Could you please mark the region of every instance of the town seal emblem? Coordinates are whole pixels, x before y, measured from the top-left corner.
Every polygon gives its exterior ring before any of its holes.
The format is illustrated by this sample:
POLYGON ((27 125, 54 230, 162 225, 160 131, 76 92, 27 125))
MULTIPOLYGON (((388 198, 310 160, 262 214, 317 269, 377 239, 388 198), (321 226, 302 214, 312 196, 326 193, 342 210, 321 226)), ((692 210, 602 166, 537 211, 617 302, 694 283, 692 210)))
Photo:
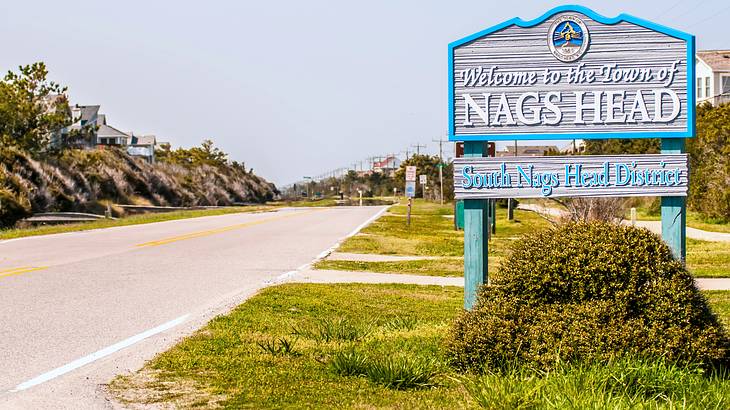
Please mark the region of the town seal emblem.
POLYGON ((551 52, 557 59, 563 62, 572 62, 577 60, 585 54, 589 44, 589 33, 585 24, 578 16, 571 14, 566 14, 558 17, 550 26, 548 34, 548 45, 551 52))

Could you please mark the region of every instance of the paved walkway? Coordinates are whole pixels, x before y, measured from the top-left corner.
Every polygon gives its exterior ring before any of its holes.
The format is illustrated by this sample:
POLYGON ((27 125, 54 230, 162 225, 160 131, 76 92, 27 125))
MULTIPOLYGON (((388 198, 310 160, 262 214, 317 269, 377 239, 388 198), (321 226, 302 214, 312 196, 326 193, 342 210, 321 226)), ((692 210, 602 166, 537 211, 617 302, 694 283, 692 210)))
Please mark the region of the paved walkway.
MULTIPOLYGON (((686 233, 688 238, 707 241, 730 242, 730 233, 726 233, 706 231, 690 227, 686 227, 686 233)), ((520 204, 517 209, 527 210, 554 217, 559 217, 565 212, 560 209, 547 207, 531 204, 520 204)), ((661 221, 637 221, 636 226, 645 228, 657 234, 661 234, 661 221)), ((624 221, 625 224, 630 224, 630 221, 624 221)))
MULTIPOLYGON (((686 233, 688 238, 709 241, 726 242, 730 242, 730 233, 712 232, 689 227, 686 227, 686 233)), ((654 233, 661 234, 661 221, 637 221, 636 226, 647 228, 654 233)), ((631 224, 627 220, 626 224, 631 224)))
MULTIPOLYGON (((426 285, 453 286, 464 287, 464 278, 458 277, 423 276, 419 275, 383 273, 329 270, 316 270, 308 269, 302 271, 290 279, 290 282, 311 283, 396 283, 426 285)), ((701 290, 730 290, 730 278, 697 278, 696 283, 701 290)))
POLYGON ((347 253, 339 252, 333 252, 326 258, 327 260, 344 261, 373 262, 391 262, 410 261, 431 259, 429 260, 438 259, 438 257, 428 256, 410 256, 392 255, 370 254, 347 253))

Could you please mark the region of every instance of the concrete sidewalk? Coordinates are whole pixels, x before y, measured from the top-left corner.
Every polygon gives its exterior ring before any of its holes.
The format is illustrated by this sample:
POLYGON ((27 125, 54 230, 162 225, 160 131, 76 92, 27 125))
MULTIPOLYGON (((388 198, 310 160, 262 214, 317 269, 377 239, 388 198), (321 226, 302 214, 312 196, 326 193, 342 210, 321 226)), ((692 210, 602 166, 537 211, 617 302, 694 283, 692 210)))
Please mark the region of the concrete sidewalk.
MULTIPOLYGON (((712 232, 689 227, 687 227, 686 230, 687 237, 689 238, 707 241, 726 242, 730 242, 730 233, 712 232)), ((646 228, 653 232, 661 235, 661 221, 637 221, 635 226, 646 228)))
MULTIPOLYGON (((427 276, 404 274, 347 271, 329 270, 320 270, 306 269, 294 276, 288 281, 300 283, 366 283, 370 284, 383 283, 398 283, 424 285, 455 286, 464 287, 464 277, 453 277, 427 276)), ((730 290, 730 278, 696 278, 697 286, 702 290, 730 290)))

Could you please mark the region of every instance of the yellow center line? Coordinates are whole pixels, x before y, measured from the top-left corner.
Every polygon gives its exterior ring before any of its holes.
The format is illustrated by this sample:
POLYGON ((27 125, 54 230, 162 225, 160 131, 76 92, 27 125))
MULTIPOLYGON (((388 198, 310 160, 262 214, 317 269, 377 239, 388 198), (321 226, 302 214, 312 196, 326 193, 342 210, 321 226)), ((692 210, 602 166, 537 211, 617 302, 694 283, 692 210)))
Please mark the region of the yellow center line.
POLYGON ((19 267, 10 269, 2 270, 0 272, 0 277, 5 277, 12 276, 35 271, 43 270, 49 268, 46 266, 41 266, 37 267, 19 267))
POLYGON ((284 215, 243 223, 225 227, 191 233, 159 240, 142 243, 135 245, 137 247, 151 247, 163 245, 179 241, 203 237, 234 230, 253 226, 307 213, 313 212, 315 210, 308 210, 301 212, 294 212, 284 215))

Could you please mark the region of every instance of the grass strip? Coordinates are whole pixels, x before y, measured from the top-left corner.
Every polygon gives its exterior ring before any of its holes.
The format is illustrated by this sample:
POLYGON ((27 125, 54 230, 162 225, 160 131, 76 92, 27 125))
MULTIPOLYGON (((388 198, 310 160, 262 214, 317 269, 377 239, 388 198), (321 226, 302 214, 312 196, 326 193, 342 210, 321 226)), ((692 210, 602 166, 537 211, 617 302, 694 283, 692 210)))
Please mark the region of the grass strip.
POLYGON ((457 382, 440 376, 447 368, 438 355, 442 337, 451 320, 462 308, 462 292, 460 288, 430 286, 341 284, 337 285, 289 284, 266 289, 227 315, 212 320, 207 326, 150 362, 139 373, 115 379, 109 388, 124 404, 171 405, 177 407, 272 408, 396 407, 403 408, 450 408, 464 399, 464 391, 457 382), (349 360, 340 356, 354 350, 360 359, 349 360))
POLYGON ((418 260, 408 261, 386 262, 349 261, 331 260, 321 260, 314 265, 314 269, 340 270, 347 271, 361 271, 385 273, 394 273, 409 274, 429 276, 449 276, 458 277, 463 276, 463 269, 464 267, 463 258, 442 258, 435 260, 418 260))

